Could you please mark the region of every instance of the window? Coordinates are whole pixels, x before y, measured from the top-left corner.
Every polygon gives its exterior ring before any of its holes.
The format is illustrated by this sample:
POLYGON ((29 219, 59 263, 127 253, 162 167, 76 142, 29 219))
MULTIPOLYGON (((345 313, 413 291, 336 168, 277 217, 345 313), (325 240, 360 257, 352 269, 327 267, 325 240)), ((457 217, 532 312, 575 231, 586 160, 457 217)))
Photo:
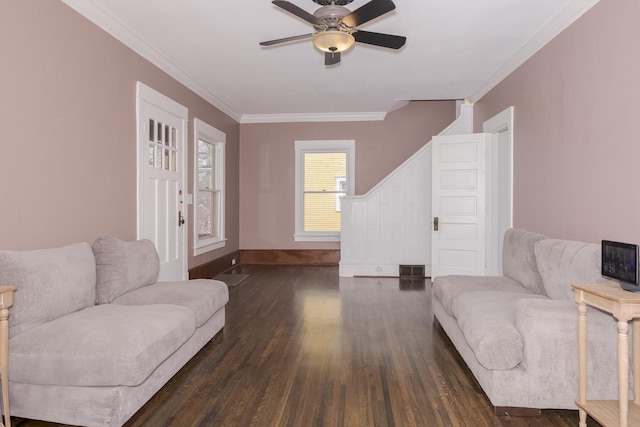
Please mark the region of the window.
POLYGON ((225 173, 224 166, 226 135, 218 130, 198 119, 195 119, 194 126, 194 190, 195 194, 194 207, 194 255, 198 255, 224 246, 226 241, 224 233, 224 204, 225 198, 224 181, 225 173))
POLYGON ((150 168, 161 169, 174 172, 178 171, 176 166, 178 149, 176 145, 177 141, 177 129, 173 127, 149 117, 148 122, 148 165, 150 168))
POLYGON ((296 199, 295 228, 295 241, 340 241, 341 219, 341 208, 340 197, 353 194, 354 183, 355 145, 354 140, 344 141, 296 141, 295 146, 296 199))

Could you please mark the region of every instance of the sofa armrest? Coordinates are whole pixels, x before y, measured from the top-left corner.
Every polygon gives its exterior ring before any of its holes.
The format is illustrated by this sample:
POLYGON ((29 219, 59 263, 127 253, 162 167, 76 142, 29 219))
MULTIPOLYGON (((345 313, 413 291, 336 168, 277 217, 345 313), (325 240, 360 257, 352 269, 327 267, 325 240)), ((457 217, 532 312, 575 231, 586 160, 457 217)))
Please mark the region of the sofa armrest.
MULTIPOLYGON (((516 326, 523 340, 524 350, 523 366, 532 383, 530 389, 545 393, 558 393, 559 397, 571 392, 578 399, 578 385, 579 381, 578 362, 578 306, 574 301, 556 300, 523 299, 516 303, 516 326)), ((588 350, 587 348, 588 389, 589 399, 617 399, 617 321, 610 315, 594 308, 589 308, 587 314, 588 350)))
MULTIPOLYGON (((523 299, 516 302, 516 326, 525 341, 531 343, 531 350, 533 354, 539 349, 553 342, 558 341, 577 342, 578 306, 574 301, 545 299, 523 299)), ((616 349, 617 329, 616 320, 609 314, 589 306, 587 313, 587 323, 589 342, 597 342, 601 345, 612 342, 616 349)), ((554 349, 554 353, 573 349, 564 346, 554 349)), ((575 355, 577 358, 577 346, 575 355)))

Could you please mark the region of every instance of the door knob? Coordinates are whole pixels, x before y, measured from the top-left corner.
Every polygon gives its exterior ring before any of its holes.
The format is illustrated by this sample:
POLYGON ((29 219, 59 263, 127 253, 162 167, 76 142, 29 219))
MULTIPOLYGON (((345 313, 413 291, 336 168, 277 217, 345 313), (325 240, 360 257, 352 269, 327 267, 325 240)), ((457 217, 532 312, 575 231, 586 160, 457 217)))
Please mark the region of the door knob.
POLYGON ((434 231, 438 231, 439 227, 439 219, 438 217, 434 217, 433 225, 434 227, 434 231))
POLYGON ((183 216, 182 215, 181 211, 179 211, 178 224, 178 226, 182 226, 185 222, 185 220, 183 216))

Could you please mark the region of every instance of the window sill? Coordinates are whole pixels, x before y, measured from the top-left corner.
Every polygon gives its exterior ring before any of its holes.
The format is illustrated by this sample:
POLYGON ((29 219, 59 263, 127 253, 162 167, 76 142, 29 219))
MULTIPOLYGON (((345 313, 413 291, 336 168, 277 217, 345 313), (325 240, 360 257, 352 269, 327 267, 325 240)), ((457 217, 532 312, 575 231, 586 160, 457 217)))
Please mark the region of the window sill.
POLYGON ((294 234, 294 241, 299 242, 340 242, 341 238, 340 233, 336 234, 294 234))
POLYGON ((200 246, 194 247, 194 256, 197 256, 214 250, 222 248, 226 245, 226 240, 228 239, 223 239, 209 243, 208 241, 206 244, 201 244, 200 246))

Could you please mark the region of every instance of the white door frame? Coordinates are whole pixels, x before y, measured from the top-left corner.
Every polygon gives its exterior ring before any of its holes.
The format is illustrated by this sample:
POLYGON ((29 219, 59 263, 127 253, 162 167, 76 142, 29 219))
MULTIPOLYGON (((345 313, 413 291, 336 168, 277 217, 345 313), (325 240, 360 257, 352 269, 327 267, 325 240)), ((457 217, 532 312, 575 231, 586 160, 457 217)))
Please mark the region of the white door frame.
POLYGON ((188 236, 187 231, 188 227, 186 222, 178 226, 178 211, 182 212, 182 218, 187 221, 187 204, 185 203, 187 186, 187 140, 188 109, 169 98, 140 82, 137 82, 136 106, 137 110, 136 130, 137 176, 137 239, 148 238, 158 247, 156 236, 146 235, 146 219, 158 215, 158 211, 150 212, 147 203, 149 199, 144 188, 145 171, 148 167, 148 146, 147 137, 149 131, 145 111, 147 106, 162 110, 178 119, 180 124, 176 126, 178 133, 176 168, 179 174, 178 191, 179 195, 176 201, 175 216, 174 212, 170 212, 170 224, 175 220, 175 227, 179 228, 167 234, 175 236, 178 242, 173 242, 177 259, 174 263, 181 271, 168 274, 162 267, 163 254, 159 254, 161 259, 160 280, 183 280, 188 278, 188 236))
POLYGON ((505 231, 513 226, 513 135, 514 107, 511 106, 483 123, 483 132, 491 134, 487 150, 487 223, 486 227, 487 233, 486 247, 487 261, 487 275, 502 275, 502 257, 503 239, 505 231))

